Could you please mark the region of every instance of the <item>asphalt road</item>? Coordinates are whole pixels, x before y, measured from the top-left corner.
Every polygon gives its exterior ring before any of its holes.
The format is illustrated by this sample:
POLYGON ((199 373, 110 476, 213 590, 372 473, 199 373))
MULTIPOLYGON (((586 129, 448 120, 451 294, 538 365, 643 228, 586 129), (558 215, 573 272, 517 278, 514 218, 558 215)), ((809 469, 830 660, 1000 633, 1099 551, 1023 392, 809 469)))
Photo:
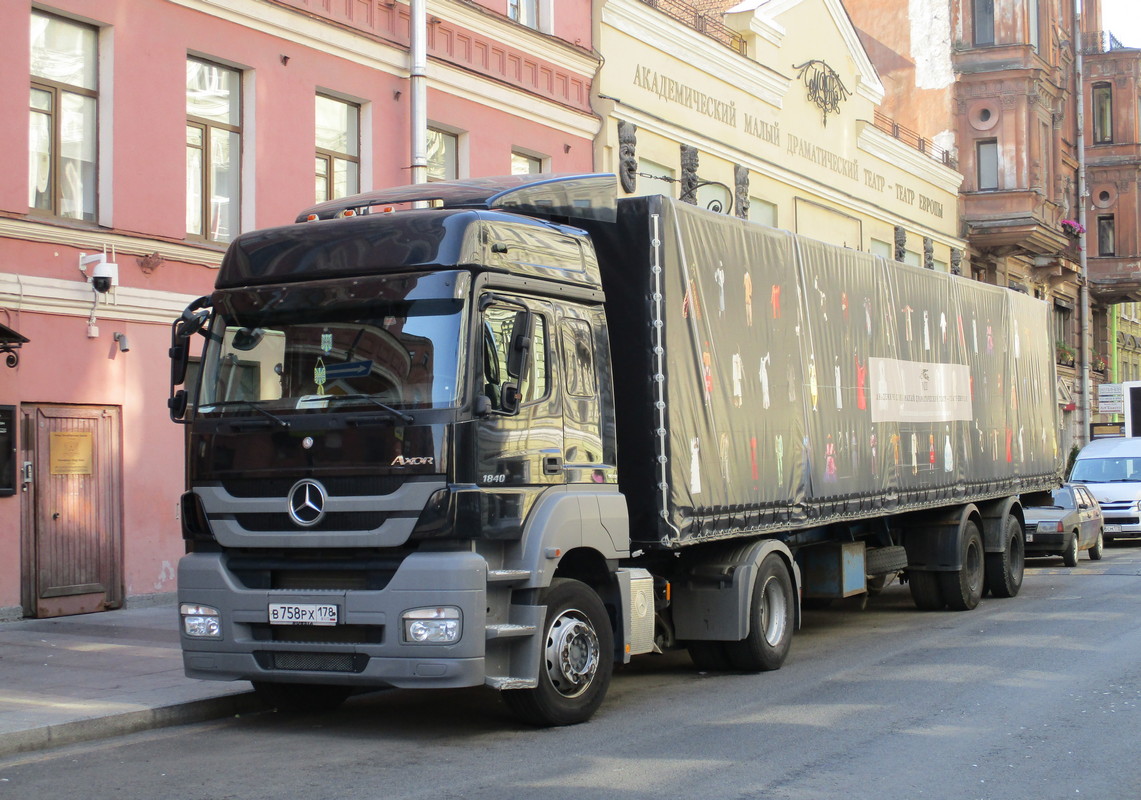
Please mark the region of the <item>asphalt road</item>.
POLYGON ((856 601, 808 614, 783 670, 758 676, 696 672, 685 653, 642 659, 616 674, 608 700, 592 722, 572 728, 537 730, 515 724, 491 691, 386 692, 353 698, 339 712, 313 717, 268 713, 148 733, 0 761, 0 800, 66 797, 122 800, 259 798, 431 798, 754 798, 768 800, 971 798, 1046 800, 1083 797, 1112 800, 1141 797, 1141 763, 1135 758, 1141 725, 1141 544, 1108 547, 1105 559, 1066 570, 1059 559, 1033 560, 1020 596, 1010 600, 987 599, 973 612, 918 612, 905 586, 893 586, 861 608, 856 601))

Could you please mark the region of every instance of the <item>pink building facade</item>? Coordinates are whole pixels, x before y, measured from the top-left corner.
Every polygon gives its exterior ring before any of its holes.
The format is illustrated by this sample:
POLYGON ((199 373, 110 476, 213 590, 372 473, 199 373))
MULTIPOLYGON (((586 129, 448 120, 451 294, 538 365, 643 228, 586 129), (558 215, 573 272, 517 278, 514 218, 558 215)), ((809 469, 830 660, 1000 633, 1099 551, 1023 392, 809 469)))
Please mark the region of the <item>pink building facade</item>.
MULTIPOLYGON (((0 118, 0 144, 9 166, 0 173, 0 349, 0 483, 0 618, 84 613, 173 592, 176 561, 183 552, 178 503, 183 481, 183 431, 167 417, 169 323, 192 298, 209 292, 227 242, 240 231, 291 223, 298 211, 329 196, 410 182, 409 4, 382 0, 58 0, 46 4, 14 0, 0 4, 0 96, 16 111, 0 118)), ((590 0, 431 0, 428 4, 428 151, 430 178, 503 174, 515 171, 590 171, 597 123, 588 100, 598 60, 591 50, 590 0)))

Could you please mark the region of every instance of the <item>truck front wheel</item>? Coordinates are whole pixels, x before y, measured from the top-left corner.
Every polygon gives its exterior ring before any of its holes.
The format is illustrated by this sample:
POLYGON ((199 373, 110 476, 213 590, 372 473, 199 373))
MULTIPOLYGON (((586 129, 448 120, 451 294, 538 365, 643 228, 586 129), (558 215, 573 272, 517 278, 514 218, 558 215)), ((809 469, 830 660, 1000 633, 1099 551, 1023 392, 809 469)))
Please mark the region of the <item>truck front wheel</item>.
POLYGON ((751 597, 748 635, 741 641, 725 643, 724 647, 730 662, 735 669, 752 672, 776 670, 781 667, 790 648, 794 624, 794 597, 791 579, 782 559, 771 552, 761 563, 751 597))
POLYGON ((614 659, 613 635, 608 615, 600 599, 590 587, 576 580, 556 578, 544 593, 543 602, 547 606, 541 664, 536 688, 503 691, 504 700, 513 713, 525 721, 544 726, 577 724, 590 718, 603 701, 610 682, 614 659))

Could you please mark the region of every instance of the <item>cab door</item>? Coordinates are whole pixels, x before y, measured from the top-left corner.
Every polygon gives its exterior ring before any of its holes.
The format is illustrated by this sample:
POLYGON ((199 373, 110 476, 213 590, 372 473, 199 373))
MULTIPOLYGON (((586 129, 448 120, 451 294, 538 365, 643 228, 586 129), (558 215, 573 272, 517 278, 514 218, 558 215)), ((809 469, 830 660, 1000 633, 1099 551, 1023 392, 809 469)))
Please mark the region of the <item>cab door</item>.
POLYGON ((557 388, 558 372, 554 349, 553 309, 549 303, 535 299, 487 295, 481 305, 478 347, 482 364, 482 373, 477 386, 482 412, 477 424, 476 481, 480 486, 503 489, 502 501, 524 503, 539 488, 565 483, 563 417, 560 394, 557 388))

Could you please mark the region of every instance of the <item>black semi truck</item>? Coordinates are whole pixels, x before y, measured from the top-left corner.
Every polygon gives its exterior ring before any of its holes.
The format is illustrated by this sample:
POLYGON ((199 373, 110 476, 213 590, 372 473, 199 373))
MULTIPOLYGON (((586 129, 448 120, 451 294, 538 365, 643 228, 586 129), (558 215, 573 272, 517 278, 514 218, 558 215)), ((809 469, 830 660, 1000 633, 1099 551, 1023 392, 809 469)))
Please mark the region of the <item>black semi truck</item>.
POLYGON ((804 602, 826 602, 905 580, 919 608, 969 610, 984 596, 1015 596, 1023 579, 1022 496, 1058 485, 1059 469, 1054 367, 1045 305, 1025 295, 837 247, 656 196, 616 200, 613 175, 532 175, 416 185, 349 197, 315 206, 293 224, 239 235, 224 258, 212 295, 196 300, 173 325, 171 416, 187 425, 187 488, 180 505, 187 554, 179 564, 178 589, 186 673, 195 678, 246 680, 278 707, 323 707, 369 687, 493 687, 519 716, 541 725, 588 720, 605 697, 613 666, 641 654, 684 647, 701 668, 760 672, 782 666, 804 602))

